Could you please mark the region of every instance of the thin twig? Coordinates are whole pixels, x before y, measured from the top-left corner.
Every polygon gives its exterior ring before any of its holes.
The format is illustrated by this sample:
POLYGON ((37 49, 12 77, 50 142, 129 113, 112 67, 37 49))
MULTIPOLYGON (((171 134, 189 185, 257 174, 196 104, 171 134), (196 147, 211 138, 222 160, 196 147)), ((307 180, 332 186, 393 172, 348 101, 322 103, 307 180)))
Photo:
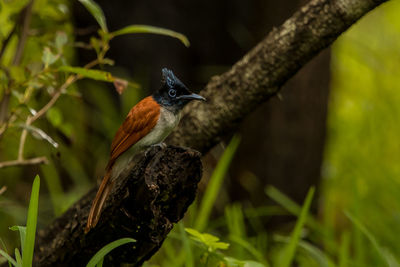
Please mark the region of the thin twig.
POLYGON ((17 118, 18 117, 14 114, 12 114, 0 127, 0 141, 5 131, 8 129, 9 125, 13 123, 17 118))
POLYGON ((32 117, 30 122, 32 123, 45 114, 55 103, 60 96, 62 92, 78 79, 78 76, 76 75, 73 75, 69 76, 64 84, 57 90, 48 103, 44 106, 32 117))
MULTIPOLYGON (((18 160, 22 161, 24 159, 23 155, 25 142, 26 140, 27 134, 28 132, 26 128, 24 128, 21 134, 19 146, 18 153, 18 160)), ((29 126, 31 123, 31 116, 28 116, 26 121, 26 125, 29 126)))
MULTIPOLYGON (((35 121, 46 113, 55 103, 60 96, 63 91, 70 85, 78 79, 78 75, 72 75, 68 77, 66 81, 56 92, 47 104, 40 109, 33 117, 29 116, 28 117, 26 121, 26 125, 28 126, 32 124, 35 121)), ((24 158, 23 155, 25 143, 28 131, 25 127, 21 134, 18 152, 18 160, 22 162, 24 158)))
MULTIPOLYGON (((53 106, 60 96, 62 92, 66 89, 73 83, 78 80, 82 78, 82 76, 80 75, 70 75, 65 82, 55 93, 48 103, 44 106, 32 117, 31 122, 32 123, 42 116, 53 106)), ((90 62, 83 67, 87 69, 88 69, 93 67, 98 64, 99 64, 99 60, 97 59, 90 62)))
POLYGON ((10 41, 12 36, 15 32, 17 27, 17 23, 16 22, 13 26, 12 30, 9 33, 7 37, 3 42, 3 44, 0 50, 0 59, 1 59, 5 51, 7 46, 10 41))
POLYGON ((21 61, 24 48, 27 38, 32 15, 32 9, 34 1, 35 0, 31 0, 24 9, 24 15, 23 26, 20 38, 18 44, 17 48, 12 64, 14 65, 18 65, 21 61))
MULTIPOLYGON (((6 120, 8 111, 9 103, 11 95, 11 89, 13 82, 9 69, 1 65, 0 66, 0 70, 2 70, 5 74, 8 80, 8 82, 7 86, 4 91, 2 100, 0 102, 0 125, 2 125, 6 120)), ((0 57, 1 59, 1 55, 0 53, 0 57)))
POLYGON ((47 164, 48 162, 47 158, 45 157, 38 157, 34 158, 21 160, 16 160, 0 162, 0 168, 2 168, 14 166, 21 166, 30 165, 43 164, 47 164))

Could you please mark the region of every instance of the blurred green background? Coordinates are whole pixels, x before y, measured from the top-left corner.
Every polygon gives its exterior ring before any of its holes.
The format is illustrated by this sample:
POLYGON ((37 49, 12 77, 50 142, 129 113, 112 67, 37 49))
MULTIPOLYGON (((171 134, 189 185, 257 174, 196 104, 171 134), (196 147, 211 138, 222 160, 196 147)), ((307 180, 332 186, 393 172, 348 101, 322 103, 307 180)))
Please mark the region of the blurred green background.
MULTIPOLYGON (((198 197, 183 221, 176 226, 157 254, 145 265, 150 266, 252 266, 400 266, 400 140, 400 52, 400 1, 392 0, 366 15, 338 39, 331 48, 320 55, 289 81, 282 92, 282 99, 273 99, 250 116, 234 136, 205 155, 203 161, 205 170, 198 197)), ((104 10, 110 32, 132 23, 154 25, 178 31, 186 35, 192 44, 188 49, 173 38, 156 35, 126 35, 111 41, 107 56, 116 61, 114 65, 104 64, 96 68, 130 81, 129 85, 120 96, 111 83, 83 79, 64 90, 56 103, 44 116, 32 124, 57 143, 57 148, 34 131, 28 131, 23 157, 27 159, 45 155, 50 164, 0 168, 0 248, 11 251, 20 244, 17 233, 9 230, 9 226, 25 224, 32 181, 37 173, 42 179, 39 207, 38 227, 42 228, 91 188, 103 175, 113 135, 130 108, 159 85, 161 67, 171 67, 184 83, 195 90, 200 90, 211 77, 226 70, 261 39, 274 26, 278 26, 305 1, 288 1, 279 2, 251 0, 246 3, 239 1, 205 1, 201 3, 142 1, 127 4, 123 1, 97 1, 104 10)), ((0 163, 17 159, 21 135, 26 118, 45 105, 67 78, 68 74, 55 71, 60 65, 82 66, 96 58, 96 51, 86 49, 98 40, 96 21, 79 2, 73 3, 63 0, 34 0, 30 27, 21 60, 14 62, 23 29, 18 19, 29 0, 0 0, 0 39, 2 50, 0 60, 0 100, 12 87, 7 114, 15 118, 0 136, 0 163), (55 59, 46 70, 46 49, 55 59)))

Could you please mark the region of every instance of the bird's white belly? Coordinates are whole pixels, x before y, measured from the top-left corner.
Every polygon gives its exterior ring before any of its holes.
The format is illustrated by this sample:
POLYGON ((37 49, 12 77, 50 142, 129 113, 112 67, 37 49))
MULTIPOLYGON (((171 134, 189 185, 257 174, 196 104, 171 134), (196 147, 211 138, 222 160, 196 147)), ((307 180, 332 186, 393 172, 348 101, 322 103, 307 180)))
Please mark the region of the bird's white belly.
POLYGON ((180 113, 176 114, 162 107, 161 106, 160 112, 160 116, 158 121, 154 128, 146 135, 130 148, 117 158, 112 169, 112 177, 115 178, 119 176, 119 175, 125 168, 134 155, 152 145, 161 143, 172 131, 178 124, 180 119, 180 113))

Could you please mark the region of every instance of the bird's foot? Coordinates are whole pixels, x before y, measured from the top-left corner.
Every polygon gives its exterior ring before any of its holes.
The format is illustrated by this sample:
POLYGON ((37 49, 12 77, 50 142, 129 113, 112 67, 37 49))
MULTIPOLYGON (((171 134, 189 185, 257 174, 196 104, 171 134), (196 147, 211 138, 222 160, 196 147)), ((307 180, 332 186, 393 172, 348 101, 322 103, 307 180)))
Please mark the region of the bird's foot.
POLYGON ((158 147, 162 149, 165 149, 167 147, 166 143, 162 142, 160 143, 154 144, 150 147, 158 147))
POLYGON ((150 146, 150 148, 145 151, 145 156, 146 158, 149 154, 149 152, 153 149, 151 148, 158 147, 161 149, 164 149, 168 146, 163 142, 155 144, 154 144, 150 146))

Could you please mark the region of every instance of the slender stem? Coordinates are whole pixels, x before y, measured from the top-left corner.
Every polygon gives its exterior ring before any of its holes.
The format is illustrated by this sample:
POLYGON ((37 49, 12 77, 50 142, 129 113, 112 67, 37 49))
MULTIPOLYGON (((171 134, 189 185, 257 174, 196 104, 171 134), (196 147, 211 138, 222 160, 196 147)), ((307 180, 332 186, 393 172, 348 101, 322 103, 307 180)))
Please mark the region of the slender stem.
POLYGON ((3 44, 0 50, 0 59, 1 59, 5 51, 7 46, 10 41, 12 36, 15 32, 17 27, 17 23, 15 23, 12 29, 9 33, 5 40, 4 39, 3 44))
MULTIPOLYGON (((82 78, 82 76, 80 75, 70 75, 65 82, 55 93, 48 103, 44 106, 32 117, 31 122, 32 123, 42 116, 53 106, 60 96, 62 92, 66 89, 73 83, 78 80, 82 78)), ((99 60, 97 59, 90 62, 83 67, 87 69, 88 69, 93 67, 98 64, 99 64, 99 60)))
POLYGON ((32 123, 42 116, 53 106, 60 96, 63 91, 67 88, 74 82, 78 79, 78 76, 76 75, 73 75, 69 76, 64 84, 57 90, 48 103, 44 106, 32 117, 31 122, 32 123))
POLYGON ((0 162, 0 168, 2 168, 14 166, 34 165, 39 164, 47 164, 48 162, 47 158, 45 157, 38 157, 34 158, 21 160, 16 160, 0 162))
MULTIPOLYGON (((21 161, 25 158, 23 156, 25 141, 26 141, 27 133, 28 133, 26 128, 24 128, 21 134, 19 146, 18 153, 18 160, 21 161)), ((31 123, 31 116, 28 116, 27 121, 26 119, 26 124, 28 127, 31 123)))
MULTIPOLYGON (((0 102, 0 125, 1 125, 6 121, 7 117, 8 110, 10 98, 11 96, 11 89, 13 82, 9 69, 1 65, 0 66, 0 70, 2 70, 5 74, 8 80, 8 82, 7 86, 4 91, 3 96, 0 102)), ((0 57, 1 59, 1 55, 0 53, 0 57)))
POLYGON ((32 9, 34 1, 35 0, 31 0, 28 4, 24 9, 24 15, 22 32, 20 37, 15 55, 13 61, 12 65, 17 65, 20 63, 27 38, 32 15, 32 9))

